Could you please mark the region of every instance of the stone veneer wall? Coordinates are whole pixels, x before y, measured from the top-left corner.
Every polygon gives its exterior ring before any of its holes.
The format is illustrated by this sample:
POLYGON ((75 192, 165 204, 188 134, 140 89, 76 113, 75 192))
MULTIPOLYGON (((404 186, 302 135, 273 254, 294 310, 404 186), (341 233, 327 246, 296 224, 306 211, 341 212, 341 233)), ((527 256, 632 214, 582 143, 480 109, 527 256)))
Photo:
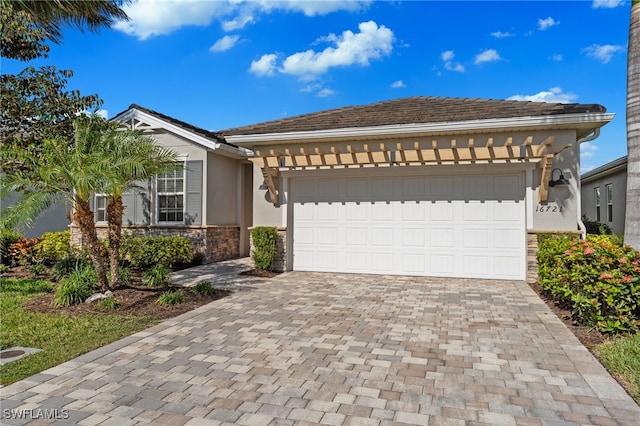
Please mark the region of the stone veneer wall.
MULTIPOLYGON (((274 272, 283 272, 287 270, 286 259, 286 241, 287 227, 277 227, 278 236, 276 242, 276 258, 274 264, 274 272)), ((253 253, 254 247, 253 240, 250 232, 250 249, 250 253, 253 253)), ((254 228, 249 228, 250 231, 254 228)))
POLYGON ((538 235, 534 233, 529 233, 527 236, 527 283, 532 284, 538 282, 538 265, 537 261, 538 243, 538 235))
MULTIPOLYGON (((135 236, 161 236, 166 237, 176 235, 180 235, 191 239, 194 252, 204 254, 204 262, 208 263, 231 259, 239 257, 240 247, 240 226, 207 226, 203 227, 167 226, 154 226, 152 227, 122 227, 123 232, 131 233, 135 236)), ((82 246, 82 237, 78 227, 71 225, 71 244, 76 247, 82 246)), ((103 239, 107 238, 107 226, 96 226, 98 238, 103 239)))

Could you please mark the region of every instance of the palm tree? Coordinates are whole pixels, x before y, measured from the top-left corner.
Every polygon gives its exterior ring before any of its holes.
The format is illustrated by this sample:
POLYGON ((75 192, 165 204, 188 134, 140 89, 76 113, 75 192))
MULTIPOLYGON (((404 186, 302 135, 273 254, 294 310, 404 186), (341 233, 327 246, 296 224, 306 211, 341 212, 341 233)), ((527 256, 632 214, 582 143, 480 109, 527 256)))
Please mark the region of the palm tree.
POLYGON ((112 159, 114 172, 109 177, 104 190, 107 200, 106 215, 108 227, 110 275, 112 288, 117 285, 119 277, 120 255, 119 251, 120 247, 124 208, 122 196, 127 191, 135 188, 137 183, 153 176, 174 170, 178 167, 177 154, 173 151, 157 145, 153 139, 134 130, 119 130, 112 127, 102 135, 101 149, 104 155, 112 159))
POLYGON ((640 250, 640 0, 633 0, 631 8, 631 15, 629 31, 627 67, 627 141, 628 156, 627 165, 627 189, 626 200, 625 233, 624 237, 625 243, 640 250))
POLYGON ((16 166, 10 172, 2 175, 2 197, 13 191, 22 193, 18 202, 9 208, 3 221, 14 221, 18 217, 27 224, 31 223, 36 216, 61 198, 67 199, 73 207, 72 220, 80 229, 84 244, 90 256, 98 277, 98 284, 103 291, 109 288, 104 262, 95 226, 94 215, 90 205, 90 199, 93 194, 102 190, 113 172, 112 159, 103 155, 100 148, 100 131, 95 130, 104 128, 104 121, 98 117, 82 117, 75 120, 75 135, 71 143, 63 138, 50 138, 43 141, 42 148, 37 155, 18 146, 3 145, 1 153, 4 159, 8 160, 16 166), (28 173, 23 170, 31 170, 35 173, 28 173))
POLYGON ((46 31, 50 40, 58 44, 62 38, 62 26, 67 25, 74 26, 82 30, 86 27, 92 32, 96 32, 102 27, 110 28, 116 20, 129 20, 127 14, 120 7, 131 0, 48 0, 44 1, 24 0, 12 0, 11 5, 15 12, 23 11, 29 14, 36 25, 46 31))

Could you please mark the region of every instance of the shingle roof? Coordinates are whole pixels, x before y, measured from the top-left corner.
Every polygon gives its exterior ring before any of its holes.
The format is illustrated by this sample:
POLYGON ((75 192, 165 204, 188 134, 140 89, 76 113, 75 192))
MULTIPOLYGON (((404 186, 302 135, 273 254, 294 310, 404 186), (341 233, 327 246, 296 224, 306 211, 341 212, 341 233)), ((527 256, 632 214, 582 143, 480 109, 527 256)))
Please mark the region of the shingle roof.
POLYGON ((169 116, 136 104, 131 104, 127 110, 115 115, 117 116, 131 109, 136 109, 156 117, 160 119, 171 123, 186 130, 199 135, 230 146, 236 146, 225 141, 223 137, 218 133, 203 129, 169 116))
POLYGON ((419 96, 385 101, 366 105, 345 107, 224 130, 217 132, 223 136, 309 131, 347 128, 370 127, 405 124, 418 124, 489 119, 498 119, 583 113, 605 113, 607 108, 597 104, 572 104, 501 100, 419 96))

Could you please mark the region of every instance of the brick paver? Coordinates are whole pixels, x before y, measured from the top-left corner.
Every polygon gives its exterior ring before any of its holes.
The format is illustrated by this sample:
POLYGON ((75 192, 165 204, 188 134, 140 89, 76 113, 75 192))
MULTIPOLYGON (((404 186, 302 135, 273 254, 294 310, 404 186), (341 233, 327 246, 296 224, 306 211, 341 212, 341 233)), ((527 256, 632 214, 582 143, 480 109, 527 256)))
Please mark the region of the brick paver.
POLYGON ((187 424, 382 424, 637 424, 640 408, 524 282, 310 273, 294 272, 269 280, 230 278, 220 281, 241 291, 2 389, 2 424, 187 424), (54 423, 41 417, 53 413, 59 418, 54 423), (22 419, 8 418, 22 413, 22 419))

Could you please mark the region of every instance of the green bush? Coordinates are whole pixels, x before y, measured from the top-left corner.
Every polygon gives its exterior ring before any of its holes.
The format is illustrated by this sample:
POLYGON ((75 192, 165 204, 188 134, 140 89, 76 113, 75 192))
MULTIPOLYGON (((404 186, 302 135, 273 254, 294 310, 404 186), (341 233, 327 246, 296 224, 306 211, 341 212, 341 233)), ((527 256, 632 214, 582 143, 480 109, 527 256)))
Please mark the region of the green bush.
POLYGON ((251 254, 256 269, 273 271, 277 252, 277 237, 278 235, 276 227, 256 227, 251 230, 251 235, 253 243, 254 249, 251 254))
POLYGON ((40 258, 44 263, 53 264, 72 254, 75 254, 77 250, 70 245, 70 230, 57 232, 47 232, 42 235, 39 242, 36 245, 36 249, 40 258))
POLYGON ((143 278, 143 283, 150 287, 162 287, 166 289, 170 286, 171 282, 170 271, 166 266, 162 264, 158 264, 146 272, 143 278))
POLYGON ((75 271, 61 282, 56 289, 54 297, 54 306, 61 307, 69 306, 73 304, 82 303, 96 291, 97 277, 94 268, 88 267, 83 270, 75 271))
POLYGON ((114 297, 108 297, 104 299, 100 299, 98 302, 98 306, 103 309, 108 310, 112 310, 116 309, 120 306, 120 302, 114 297))
POLYGON ((41 264, 33 264, 28 266, 27 265, 27 269, 30 274, 35 278, 39 277, 45 274, 46 270, 46 269, 45 265, 41 264))
POLYGON ((540 285, 559 301, 571 304, 575 322, 594 327, 604 333, 614 333, 630 331, 637 331, 640 326, 640 253, 627 246, 619 246, 619 238, 605 235, 588 236, 586 242, 576 238, 547 238, 540 241, 538 254, 540 285))
POLYGON ((157 299, 157 303, 164 305, 173 305, 184 302, 184 296, 182 293, 175 291, 166 291, 157 299))
POLYGON ((210 282, 206 281, 202 281, 198 283, 193 287, 193 291, 198 294, 202 295, 207 296, 211 295, 215 293, 215 290, 210 282))
POLYGON ((84 256, 76 254, 70 254, 65 257, 53 265, 51 273, 53 277, 57 282, 69 276, 74 272, 83 270, 90 266, 91 266, 91 262, 84 256))
POLYGON ((611 235, 612 231, 609 225, 595 221, 590 219, 585 215, 583 215, 582 220, 585 226, 587 234, 594 235, 611 235))
POLYGON ((146 269, 152 266, 160 264, 170 267, 177 264, 189 264, 193 259, 193 252, 190 239, 181 236, 161 237, 134 237, 124 233, 121 245, 121 257, 128 262, 134 267, 146 269))
POLYGON ((20 235, 12 231, 3 230, 0 234, 0 263, 4 265, 9 265, 14 266, 18 261, 13 259, 9 256, 9 248, 16 242, 20 239, 20 235))

